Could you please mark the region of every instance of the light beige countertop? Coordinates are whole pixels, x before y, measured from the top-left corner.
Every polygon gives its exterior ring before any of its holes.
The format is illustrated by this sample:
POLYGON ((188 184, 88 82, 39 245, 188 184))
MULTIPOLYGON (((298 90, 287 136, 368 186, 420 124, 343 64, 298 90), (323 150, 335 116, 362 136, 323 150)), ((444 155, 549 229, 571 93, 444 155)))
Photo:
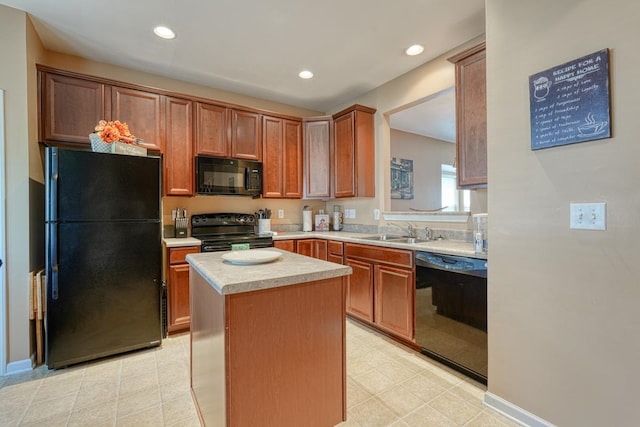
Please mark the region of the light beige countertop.
POLYGON ((175 247, 198 246, 201 246, 201 240, 191 237, 184 238, 163 238, 163 241, 166 247, 172 248, 175 247))
MULTIPOLYGON (((487 254, 476 254, 473 247, 473 243, 457 240, 434 240, 410 244, 410 243, 376 240, 367 240, 362 237, 374 236, 374 234, 339 231, 309 232, 296 231, 294 232, 278 232, 273 236, 273 240, 303 239, 307 238, 312 239, 326 239, 363 244, 394 248, 441 253, 447 255, 462 256, 481 259, 487 259, 487 254)), ((191 237, 186 238, 164 238, 163 240, 166 247, 170 247, 201 246, 201 240, 191 237)))
POLYGON ((473 243, 457 240, 433 240, 416 243, 408 243, 378 240, 371 240, 363 239, 363 237, 374 236, 374 234, 369 234, 340 231, 314 232, 279 232, 273 236, 274 240, 298 239, 311 238, 329 239, 347 242, 410 250, 434 252, 448 255, 461 256, 482 259, 487 259, 487 254, 476 254, 474 250, 473 243))
POLYGON ((190 254, 186 257, 188 262, 218 293, 225 295, 278 287, 344 276, 351 274, 351 267, 346 266, 284 251, 274 248, 264 248, 259 251, 275 251, 280 253, 281 257, 275 261, 252 265, 239 265, 223 260, 223 255, 233 252, 213 252, 190 254))

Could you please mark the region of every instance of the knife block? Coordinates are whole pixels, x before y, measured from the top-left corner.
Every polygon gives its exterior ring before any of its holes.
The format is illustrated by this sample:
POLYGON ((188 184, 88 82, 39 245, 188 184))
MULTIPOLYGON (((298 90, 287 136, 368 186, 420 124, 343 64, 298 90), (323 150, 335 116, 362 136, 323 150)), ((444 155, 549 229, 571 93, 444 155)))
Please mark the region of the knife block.
POLYGON ((174 222, 175 236, 177 238, 186 238, 187 236, 188 219, 186 218, 176 218, 174 222))

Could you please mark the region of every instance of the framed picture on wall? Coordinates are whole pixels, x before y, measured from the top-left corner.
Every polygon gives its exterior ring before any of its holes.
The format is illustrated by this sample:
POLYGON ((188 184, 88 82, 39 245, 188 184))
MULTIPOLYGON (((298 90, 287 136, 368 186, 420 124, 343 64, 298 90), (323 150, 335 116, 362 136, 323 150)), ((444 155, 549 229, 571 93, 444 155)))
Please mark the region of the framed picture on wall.
POLYGON ((609 52, 607 48, 529 76, 530 102, 531 143, 532 150, 596 140, 611 137, 611 129, 609 79, 609 52))
POLYGON ((391 160, 391 199, 414 199, 413 176, 413 160, 407 159, 402 159, 393 157, 391 160))

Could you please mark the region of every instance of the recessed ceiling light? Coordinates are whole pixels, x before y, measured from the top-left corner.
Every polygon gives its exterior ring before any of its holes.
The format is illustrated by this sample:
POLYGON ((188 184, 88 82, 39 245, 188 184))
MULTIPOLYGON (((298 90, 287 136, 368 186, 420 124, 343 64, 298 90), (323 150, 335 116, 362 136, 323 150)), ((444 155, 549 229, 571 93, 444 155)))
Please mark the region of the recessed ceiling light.
POLYGON ((418 55, 424 51, 424 47, 423 46, 418 44, 414 44, 406 49, 405 51, 406 55, 413 56, 418 55))
POLYGON ((156 35, 162 38, 167 39, 171 39, 175 38, 175 34, 170 28, 163 26, 156 26, 153 31, 156 35))
POLYGON ((300 78, 305 79, 309 79, 313 78, 314 75, 313 72, 312 72, 308 70, 303 70, 298 74, 300 78))

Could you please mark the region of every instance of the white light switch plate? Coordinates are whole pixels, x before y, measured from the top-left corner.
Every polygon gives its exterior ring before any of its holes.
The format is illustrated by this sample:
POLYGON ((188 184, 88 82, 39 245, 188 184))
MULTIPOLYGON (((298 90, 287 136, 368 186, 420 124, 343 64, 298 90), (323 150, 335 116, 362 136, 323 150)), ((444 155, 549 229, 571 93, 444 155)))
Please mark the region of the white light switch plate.
POLYGON ((606 203, 570 203, 570 228, 573 229, 601 230, 606 230, 606 203))
POLYGON ((283 219, 284 217, 284 211, 283 209, 279 209, 278 212, 278 217, 279 219, 283 219))

